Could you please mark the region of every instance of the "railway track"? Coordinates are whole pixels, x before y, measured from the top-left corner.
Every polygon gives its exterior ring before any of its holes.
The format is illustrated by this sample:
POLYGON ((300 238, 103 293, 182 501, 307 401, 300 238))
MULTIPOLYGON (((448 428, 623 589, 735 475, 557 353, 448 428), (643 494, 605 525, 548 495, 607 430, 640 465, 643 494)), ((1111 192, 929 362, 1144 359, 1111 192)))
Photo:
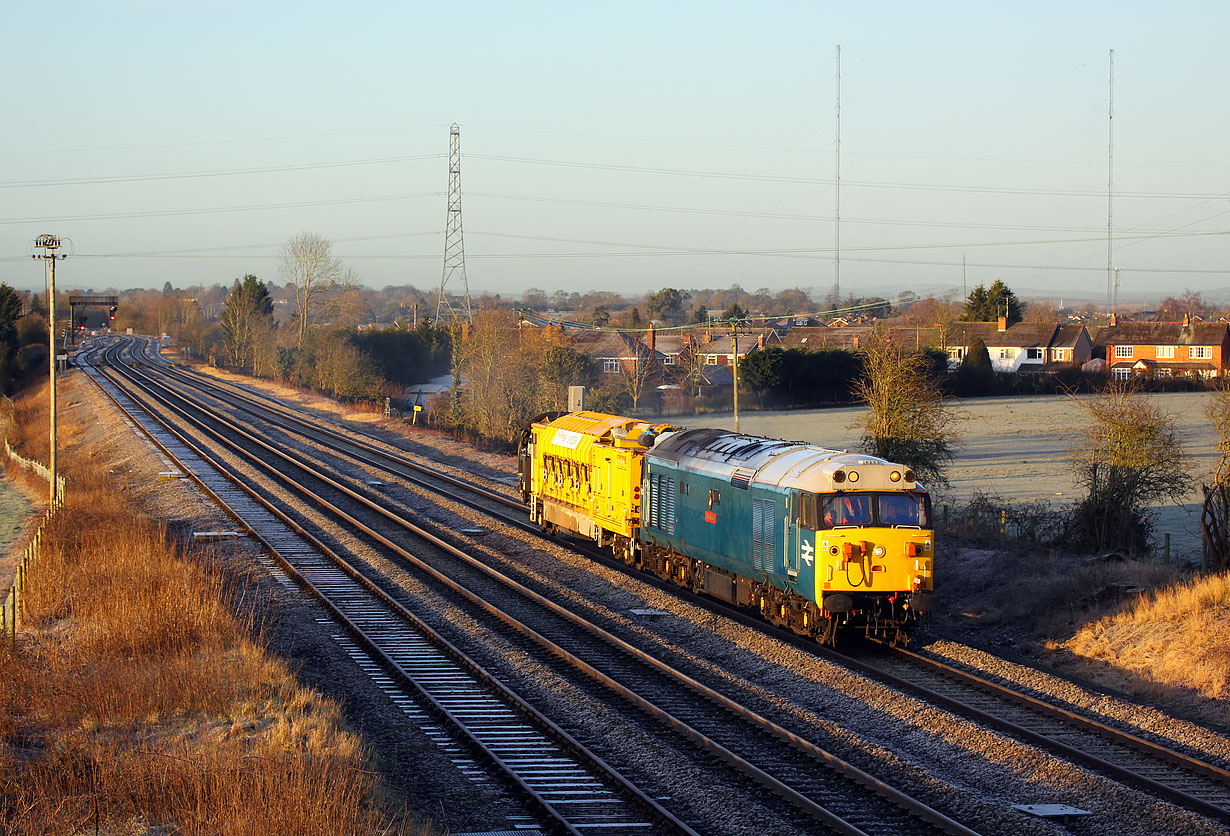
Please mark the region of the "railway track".
MULTIPOLYGON (((251 489, 235 482, 229 468, 141 406, 108 374, 87 364, 86 369, 115 404, 219 504, 244 524, 295 581, 319 601, 354 639, 343 647, 391 699, 410 716, 421 707, 447 728, 502 779, 514 785, 548 830, 573 834, 695 833, 604 763, 601 758, 575 740, 417 617, 353 569, 343 558, 251 489)), ((108 354, 107 365, 116 365, 118 349, 108 354)))
MULTIPOLYGON (((784 798, 807 817, 800 825, 809 831, 817 821, 838 833, 974 833, 731 699, 716 692, 564 608, 486 566, 435 535, 385 510, 384 496, 366 496, 316 472, 312 477, 366 508, 364 519, 352 512, 346 515, 346 524, 361 531, 475 606, 474 617, 493 616, 622 698, 634 710, 647 715, 738 774, 738 780, 751 779, 784 798), (458 565, 436 566, 408 552, 377 529, 390 520, 462 562, 458 565), (516 615, 492 601, 508 602, 510 589, 521 597, 516 615), (470 571, 465 583, 455 580, 470 571), (486 583, 486 592, 474 592, 486 583)), ((248 435, 276 460, 266 468, 288 483, 287 466, 311 473, 311 467, 248 435)), ((206 406, 181 401, 179 409, 198 409, 197 426, 214 418, 206 406)), ((300 489, 306 495, 333 506, 339 499, 319 499, 320 488, 300 489)), ((181 395, 165 389, 157 398, 165 404, 181 395)), ((223 442, 223 434, 210 430, 216 442, 223 442)), ((141 386, 157 386, 148 379, 141 386)))
POLYGON ((1213 764, 977 674, 906 649, 885 647, 884 657, 871 661, 846 654, 836 654, 847 665, 883 682, 1047 750, 1079 764, 1145 790, 1202 815, 1230 824, 1230 771, 1213 764))
MULTIPOLYGON (((830 653, 764 624, 756 619, 703 598, 692 602, 724 612, 814 652, 829 656, 844 666, 1053 753, 1065 759, 1219 821, 1230 822, 1230 774, 1219 766, 1100 721, 1082 712, 1049 704, 1037 697, 918 655, 901 652, 873 659, 830 653)), ((346 455, 439 493, 447 491, 450 499, 499 516, 505 521, 530 530, 519 502, 489 489, 478 489, 476 499, 466 494, 477 490, 454 477, 431 473, 431 469, 383 448, 307 422, 287 410, 254 399, 239 407, 262 421, 276 424, 286 431, 312 437, 319 443, 350 450, 346 455)), ((637 572, 636 576, 687 597, 687 592, 637 572)), ((170 370, 182 383, 200 385, 199 376, 170 370)), ((205 387, 235 395, 239 387, 209 383, 205 387)), ((622 563, 582 548, 610 565, 622 569, 622 563)))

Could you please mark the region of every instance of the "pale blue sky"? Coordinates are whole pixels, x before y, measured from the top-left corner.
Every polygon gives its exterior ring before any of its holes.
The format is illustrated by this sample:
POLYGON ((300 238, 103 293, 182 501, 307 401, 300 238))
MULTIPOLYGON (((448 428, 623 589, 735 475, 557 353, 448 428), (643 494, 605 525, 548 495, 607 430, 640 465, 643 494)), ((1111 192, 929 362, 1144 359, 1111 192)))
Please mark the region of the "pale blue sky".
POLYGON ((442 272, 449 123, 461 124, 464 237, 471 291, 517 295, 527 288, 647 291, 665 286, 831 289, 834 275, 835 45, 841 44, 841 280, 844 293, 960 291, 965 254, 969 287, 1001 277, 1020 293, 1106 299, 1108 51, 1115 49, 1114 256, 1125 300, 1154 299, 1189 287, 1230 299, 1230 161, 1226 157, 1229 16, 1224 4, 1038 3, 1001 8, 997 4, 797 3, 481 3, 59 2, 5 3, 0 52, 6 83, 0 93, 0 279, 16 287, 43 287, 42 266, 28 259, 30 240, 47 231, 71 239, 75 254, 57 274, 64 287, 156 287, 228 282, 248 271, 278 283, 279 244, 300 231, 322 234, 367 285, 438 286, 442 272))

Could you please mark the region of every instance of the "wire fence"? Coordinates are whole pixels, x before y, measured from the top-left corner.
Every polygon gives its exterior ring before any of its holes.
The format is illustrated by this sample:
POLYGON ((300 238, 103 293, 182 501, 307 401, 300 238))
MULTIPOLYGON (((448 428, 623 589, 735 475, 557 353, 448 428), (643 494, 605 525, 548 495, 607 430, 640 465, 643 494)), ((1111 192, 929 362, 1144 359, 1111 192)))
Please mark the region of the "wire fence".
MULTIPOLYGON (((0 633, 15 642, 17 631, 20 627, 24 616, 24 597, 31 585, 31 569, 40 556, 44 529, 53 516, 63 505, 65 500, 66 484, 63 477, 57 476, 55 496, 34 536, 25 548, 13 582, 9 588, 0 611, 0 633)), ((13 450, 6 439, 4 443, 5 454, 23 469, 32 471, 50 482, 51 475, 49 469, 40 463, 23 457, 13 450)))

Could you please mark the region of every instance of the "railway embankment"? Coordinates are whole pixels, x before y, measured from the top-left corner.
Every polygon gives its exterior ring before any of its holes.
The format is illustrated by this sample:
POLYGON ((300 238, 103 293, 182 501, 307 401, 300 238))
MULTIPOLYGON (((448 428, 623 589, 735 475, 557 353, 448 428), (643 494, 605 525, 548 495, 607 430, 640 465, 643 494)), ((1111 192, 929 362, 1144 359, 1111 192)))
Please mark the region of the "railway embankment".
MULTIPOLYGON (((267 649, 271 612, 258 592, 235 576, 219 547, 196 545, 191 532, 214 513, 195 493, 173 481, 158 481, 158 461, 120 421, 100 421, 86 381, 69 377, 63 387, 59 463, 68 484, 64 508, 45 527, 37 569, 29 579, 21 631, 0 649, 0 828, 23 834, 82 832, 160 832, 233 834, 387 832, 429 834, 435 830, 401 816, 404 800, 391 797, 379 781, 364 740, 348 727, 338 705, 300 682, 291 666, 267 649)), ((14 444, 33 459, 47 456, 45 394, 37 393, 19 402, 14 444)))

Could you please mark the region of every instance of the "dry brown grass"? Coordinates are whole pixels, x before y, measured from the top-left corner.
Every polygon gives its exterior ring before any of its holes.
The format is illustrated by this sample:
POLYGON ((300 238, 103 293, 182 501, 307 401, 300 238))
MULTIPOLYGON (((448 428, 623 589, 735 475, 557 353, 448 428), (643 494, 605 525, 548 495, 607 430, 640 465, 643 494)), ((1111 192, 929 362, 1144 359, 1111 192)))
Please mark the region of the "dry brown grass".
MULTIPOLYGON (((238 591, 204 554, 184 553, 169 541, 163 525, 140 514, 112 485, 98 451, 78 451, 61 459, 69 484, 67 505, 48 528, 29 597, 26 627, 14 648, 0 646, 0 832, 31 834, 146 832, 156 826, 176 833, 244 835, 432 832, 381 808, 381 787, 370 770, 362 740, 344 730, 337 705, 301 688, 283 663, 267 656, 254 638, 254 625, 233 615, 238 591)), ((45 415, 38 398, 18 404, 24 421, 16 442, 27 455, 46 456, 45 415)), ((80 436, 70 425, 61 438, 80 436)))
POLYGON ((1065 649, 1083 658, 1105 662, 1131 671, 1141 679, 1162 686, 1182 686, 1209 698, 1222 699, 1230 697, 1230 648, 1226 638, 1230 633, 1230 573, 1196 579, 1165 588, 1147 596, 1120 612, 1085 625, 1063 645, 1065 649))

